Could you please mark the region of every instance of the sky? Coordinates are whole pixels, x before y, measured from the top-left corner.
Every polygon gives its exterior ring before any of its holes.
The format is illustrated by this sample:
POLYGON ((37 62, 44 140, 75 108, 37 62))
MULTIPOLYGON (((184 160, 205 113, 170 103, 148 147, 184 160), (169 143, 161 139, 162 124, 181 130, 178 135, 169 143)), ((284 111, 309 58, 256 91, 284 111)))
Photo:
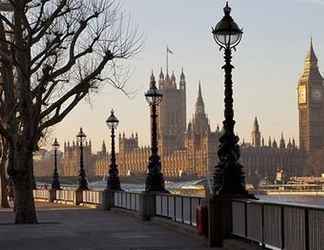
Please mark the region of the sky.
MULTIPOLYGON (((92 143, 93 152, 100 150, 103 139, 109 146, 110 132, 105 123, 112 107, 120 121, 118 132, 125 132, 127 136, 134 132, 138 132, 141 145, 148 145, 150 136, 149 109, 144 97, 144 92, 148 89, 150 76, 152 70, 158 75, 161 67, 166 70, 166 45, 175 53, 169 57, 169 69, 174 71, 178 79, 183 66, 187 82, 187 117, 191 120, 198 91, 198 82, 201 81, 204 101, 212 129, 222 123, 224 106, 223 101, 223 56, 212 38, 211 29, 222 18, 225 1, 217 0, 120 0, 124 11, 143 34, 144 46, 140 54, 129 60, 128 64, 132 73, 126 87, 133 94, 131 98, 108 85, 103 87, 99 93, 84 101, 69 114, 64 121, 54 127, 52 131, 52 138, 57 137, 61 144, 68 140, 73 141, 81 126, 92 143)), ((268 136, 279 138, 282 131, 286 138, 295 137, 298 142, 298 116, 296 87, 303 68, 304 59, 309 48, 311 35, 319 62, 320 71, 324 73, 324 0, 232 0, 228 2, 232 8, 232 16, 244 31, 243 38, 233 55, 234 105, 235 109, 236 131, 242 140, 249 141, 254 118, 258 117, 262 134, 267 140, 268 136)))

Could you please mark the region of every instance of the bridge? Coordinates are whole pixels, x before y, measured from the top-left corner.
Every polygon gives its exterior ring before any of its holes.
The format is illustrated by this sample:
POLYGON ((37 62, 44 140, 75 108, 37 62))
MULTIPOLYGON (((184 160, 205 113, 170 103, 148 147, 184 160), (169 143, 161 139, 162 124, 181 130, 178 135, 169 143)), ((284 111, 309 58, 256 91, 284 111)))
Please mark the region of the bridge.
MULTIPOLYGON (((203 236, 198 236, 196 228, 197 222, 197 207, 205 203, 204 198, 166 194, 160 194, 148 195, 144 193, 92 191, 56 190, 34 190, 34 197, 37 202, 39 212, 40 224, 22 226, 10 225, 13 214, 8 210, 0 210, 0 249, 7 249, 154 249, 208 249, 208 239, 203 236)), ((320 250, 324 244, 324 209, 320 207, 295 204, 287 204, 254 200, 248 200, 232 199, 231 204, 232 222, 230 226, 230 234, 226 238, 223 249, 233 250, 240 249, 259 249, 320 250)))

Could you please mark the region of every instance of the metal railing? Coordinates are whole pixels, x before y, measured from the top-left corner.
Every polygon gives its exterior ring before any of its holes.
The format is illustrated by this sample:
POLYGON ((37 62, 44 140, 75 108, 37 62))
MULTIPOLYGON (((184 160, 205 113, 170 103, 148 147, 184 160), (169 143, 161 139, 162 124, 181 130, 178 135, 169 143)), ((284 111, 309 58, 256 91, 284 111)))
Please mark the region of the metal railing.
POLYGON ((233 218, 232 229, 233 234, 259 243, 266 247, 271 248, 290 250, 319 250, 323 249, 324 243, 324 208, 290 203, 280 203, 263 201, 241 200, 234 200, 232 203, 232 214, 233 218))
POLYGON ((196 212, 197 208, 202 202, 203 198, 197 197, 184 196, 164 194, 160 194, 155 196, 156 202, 156 210, 155 212, 157 216, 166 217, 180 223, 196 226, 196 212))
POLYGON ((56 201, 67 203, 71 203, 71 204, 75 203, 76 198, 76 194, 74 190, 57 190, 56 193, 56 201))
POLYGON ((118 208, 121 208, 134 211, 139 211, 140 209, 140 193, 136 193, 126 192, 120 191, 122 192, 114 192, 114 206, 118 208))
POLYGON ((33 190, 33 195, 35 200, 39 200, 48 201, 49 197, 49 190, 44 189, 42 190, 36 189, 38 190, 33 190))
POLYGON ((82 203, 87 204, 102 205, 103 203, 103 192, 101 191, 83 191, 82 196, 82 203))

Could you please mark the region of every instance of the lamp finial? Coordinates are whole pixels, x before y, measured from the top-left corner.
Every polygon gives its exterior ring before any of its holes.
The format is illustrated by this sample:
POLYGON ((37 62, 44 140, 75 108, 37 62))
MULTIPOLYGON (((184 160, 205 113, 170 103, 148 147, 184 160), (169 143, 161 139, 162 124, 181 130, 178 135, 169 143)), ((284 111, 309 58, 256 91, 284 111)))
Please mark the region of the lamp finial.
POLYGON ((231 9, 228 4, 228 1, 226 1, 226 6, 224 8, 224 12, 226 16, 229 16, 231 11, 231 9))

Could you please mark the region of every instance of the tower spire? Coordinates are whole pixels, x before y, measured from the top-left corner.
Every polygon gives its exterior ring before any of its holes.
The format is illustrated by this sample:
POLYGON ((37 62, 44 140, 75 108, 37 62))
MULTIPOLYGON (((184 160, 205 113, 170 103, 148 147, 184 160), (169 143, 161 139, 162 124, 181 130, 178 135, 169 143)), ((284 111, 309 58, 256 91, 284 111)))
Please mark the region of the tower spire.
POLYGON ((317 62, 317 58, 314 50, 313 44, 313 40, 311 36, 310 41, 310 48, 306 59, 309 59, 309 61, 314 62, 318 63, 317 62))
POLYGON ((287 146, 286 145, 283 133, 282 131, 281 135, 280 144, 280 148, 283 149, 287 146))
POLYGON ((252 145, 256 147, 260 147, 261 145, 261 134, 259 128, 259 124, 257 118, 258 117, 255 117, 253 126, 252 135, 252 145))
POLYGON ((162 67, 161 67, 160 71, 160 75, 159 76, 161 80, 164 80, 164 75, 162 67))
POLYGON ((105 142, 103 139, 102 148, 102 153, 105 154, 106 154, 106 147, 105 142))
POLYGON ((198 94, 197 100, 196 103, 196 113, 205 113, 204 103, 202 95, 201 85, 201 81, 199 81, 198 94))
POLYGON ((259 131, 259 125, 257 117, 255 117, 254 122, 254 126, 253 127, 254 131, 259 131))
POLYGON ((184 70, 182 66, 181 72, 180 79, 183 80, 185 79, 184 70))
POLYGON ((318 67, 318 60, 314 50, 313 41, 312 37, 310 41, 310 46, 305 59, 304 66, 304 70, 303 77, 306 78, 310 77, 311 74, 315 74, 320 75, 318 67))

